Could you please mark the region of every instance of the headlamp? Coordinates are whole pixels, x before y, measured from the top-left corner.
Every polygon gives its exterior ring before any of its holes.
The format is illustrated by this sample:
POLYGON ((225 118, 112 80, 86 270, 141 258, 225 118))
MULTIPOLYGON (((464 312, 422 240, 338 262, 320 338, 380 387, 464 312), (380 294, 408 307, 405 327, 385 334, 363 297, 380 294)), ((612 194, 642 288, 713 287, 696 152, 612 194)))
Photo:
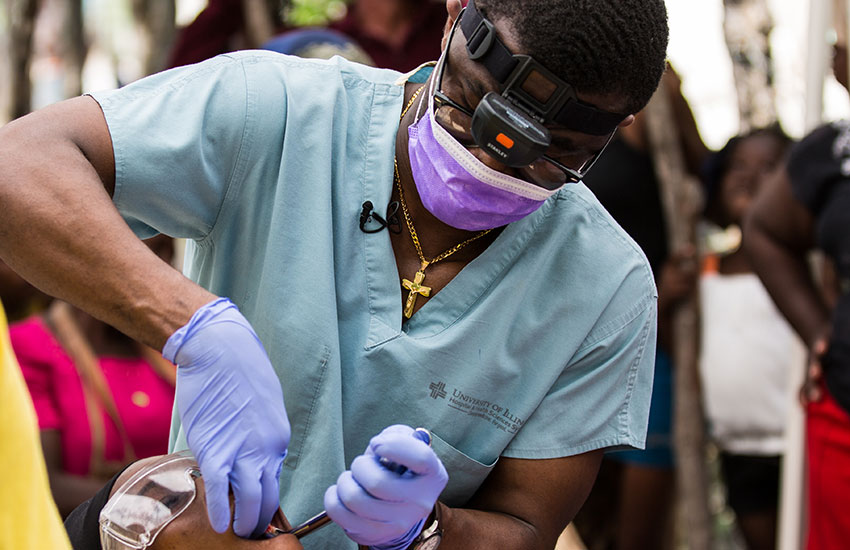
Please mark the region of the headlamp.
POLYGON ((543 155, 551 142, 550 132, 543 125, 520 110, 504 97, 490 91, 479 103, 473 114, 471 132, 476 143, 507 165, 514 167, 529 165, 543 155))
POLYGON ((482 64, 499 83, 501 95, 541 123, 556 123, 569 129, 592 135, 601 136, 612 133, 627 115, 605 111, 578 99, 572 86, 555 75, 530 56, 512 54, 497 35, 493 24, 476 9, 474 0, 470 0, 462 15, 459 23, 467 42, 466 46, 469 58, 482 64))
POLYGON ((530 56, 512 54, 498 36, 492 23, 476 9, 474 0, 470 0, 458 22, 467 40, 466 48, 469 58, 482 64, 499 83, 499 93, 493 92, 487 93, 478 104, 472 116, 471 133, 476 144, 506 165, 514 167, 527 166, 543 158, 567 173, 567 179, 579 180, 593 161, 581 167, 566 167, 544 155, 551 144, 551 134, 545 125, 555 123, 568 129, 596 136, 611 135, 627 115, 605 111, 578 99, 572 86, 558 77, 530 56))

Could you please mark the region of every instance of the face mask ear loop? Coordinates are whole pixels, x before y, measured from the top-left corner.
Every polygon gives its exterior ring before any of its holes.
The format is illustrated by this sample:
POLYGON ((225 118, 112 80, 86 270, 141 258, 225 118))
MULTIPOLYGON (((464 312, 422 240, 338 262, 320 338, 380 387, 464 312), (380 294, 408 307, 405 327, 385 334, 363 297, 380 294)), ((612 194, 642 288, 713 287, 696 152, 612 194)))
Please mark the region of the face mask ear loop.
MULTIPOLYGON (((448 43, 447 48, 442 52, 440 57, 431 74, 428 95, 428 109, 433 113, 433 101, 436 84, 436 75, 440 72, 441 65, 445 63, 447 55, 448 43)), ((420 98, 415 115, 414 121, 418 121, 423 103, 424 98, 420 98)))

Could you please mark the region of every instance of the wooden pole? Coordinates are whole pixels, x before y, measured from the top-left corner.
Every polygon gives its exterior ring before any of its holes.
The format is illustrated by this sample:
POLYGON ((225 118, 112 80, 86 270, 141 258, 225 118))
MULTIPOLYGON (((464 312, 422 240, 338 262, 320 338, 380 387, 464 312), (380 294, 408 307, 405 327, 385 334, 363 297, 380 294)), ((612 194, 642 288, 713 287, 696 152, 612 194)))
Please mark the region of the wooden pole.
POLYGON ((266 42, 274 35, 275 29, 275 19, 272 15, 272 11, 267 0, 244 0, 243 5, 246 30, 246 37, 250 48, 257 48, 266 42))
POLYGON ((777 550, 799 550, 804 547, 805 521, 805 480, 806 464, 805 441, 805 413, 799 401, 799 391, 804 381, 806 358, 805 349, 801 345, 797 350, 798 356, 791 364, 801 367, 789 370, 786 399, 788 406, 785 429, 785 452, 783 456, 780 487, 777 535, 777 550))
POLYGON ((82 72, 88 49, 85 37, 84 28, 82 0, 67 0, 65 11, 65 34, 63 38, 65 45, 64 59, 65 71, 65 80, 64 93, 65 97, 74 97, 82 94, 82 72))
POLYGON ((823 94, 824 82, 829 66, 829 48, 826 38, 831 11, 828 0, 810 0, 810 5, 808 35, 808 51, 805 76, 805 131, 809 132, 821 123, 823 114, 823 94))
POLYGON ((167 59, 176 36, 176 0, 156 0, 150 2, 147 11, 147 23, 151 43, 145 69, 147 74, 153 74, 166 68, 167 59))
MULTIPOLYGON (((688 550, 711 550, 712 543, 711 517, 708 502, 708 478, 705 456, 706 451, 702 401, 698 369, 698 345, 699 323, 698 300, 695 292, 680 303, 673 315, 674 348, 673 352, 674 376, 673 437, 676 462, 676 478, 681 521, 685 522, 682 531, 686 537, 688 550)), ((699 185, 687 171, 683 153, 674 126, 674 115, 668 94, 661 86, 645 109, 645 114, 655 168, 659 179, 661 196, 667 224, 669 248, 674 251, 690 247, 696 249, 696 224, 702 201, 699 185)))
POLYGON ((175 0, 133 0, 132 5, 136 23, 145 43, 145 51, 142 59, 145 75, 153 74, 164 69, 173 42, 176 35, 176 26, 175 21, 176 7, 175 0))
POLYGON ((33 49, 33 35, 38 6, 38 0, 5 0, 9 25, 9 85, 11 92, 9 114, 9 119, 14 119, 29 113, 31 109, 32 86, 29 73, 33 49))

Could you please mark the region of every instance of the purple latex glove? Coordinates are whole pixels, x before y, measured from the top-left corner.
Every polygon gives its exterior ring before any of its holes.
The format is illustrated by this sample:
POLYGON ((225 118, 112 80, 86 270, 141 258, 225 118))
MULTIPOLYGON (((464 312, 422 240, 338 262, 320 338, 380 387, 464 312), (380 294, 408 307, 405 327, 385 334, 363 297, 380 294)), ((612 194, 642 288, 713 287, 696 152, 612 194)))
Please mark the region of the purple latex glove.
POLYGON ((200 308, 186 325, 172 335, 163 348, 163 356, 178 365, 175 399, 189 446, 200 466, 205 483, 208 516, 215 532, 224 533, 230 524, 229 487, 234 493, 233 531, 243 537, 263 532, 279 505, 279 475, 291 433, 280 384, 263 347, 252 327, 231 301, 220 298, 200 308))
POLYGON ((332 520, 343 528, 348 536, 357 543, 381 550, 399 550, 407 548, 420 531, 448 480, 448 475, 441 461, 427 443, 418 438, 411 426, 395 425, 385 429, 371 440, 364 454, 354 459, 349 470, 340 475, 336 485, 329 487, 324 496, 325 509, 332 520), (380 464, 382 459, 406 467, 407 471, 401 475, 380 464))

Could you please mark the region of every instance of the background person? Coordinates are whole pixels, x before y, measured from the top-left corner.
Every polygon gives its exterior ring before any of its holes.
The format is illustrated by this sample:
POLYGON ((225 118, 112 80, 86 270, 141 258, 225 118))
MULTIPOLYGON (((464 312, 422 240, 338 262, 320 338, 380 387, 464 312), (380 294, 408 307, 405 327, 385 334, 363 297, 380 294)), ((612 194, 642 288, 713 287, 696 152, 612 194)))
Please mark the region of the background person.
MULTIPOLYGON (((850 219, 850 172, 850 123, 843 121, 820 126, 793 147, 786 164, 758 195, 745 224, 747 239, 744 244, 756 271, 778 307, 809 349, 807 377, 802 396, 806 411, 806 437, 808 473, 807 549, 842 549, 850 536, 850 517, 846 512, 850 504, 850 346, 850 219), (838 297, 834 305, 825 299, 819 282, 812 277, 807 253, 818 248, 833 262, 838 279, 838 297)), ((838 80, 847 88, 847 44, 843 39, 836 44, 833 70, 838 80)))
POLYGON ((335 55, 339 55, 349 60, 366 65, 375 66, 374 62, 365 51, 346 35, 330 29, 316 28, 302 28, 288 31, 274 37, 262 45, 260 49, 265 49, 291 55, 308 58, 329 59, 335 55))
POLYGON ((0 548, 22 550, 39 550, 46 548, 63 550, 71 548, 50 493, 44 461, 37 439, 37 425, 34 411, 9 341, 5 314, 0 300, 0 393, 3 397, 0 401, 0 468, 6 475, 0 487, 0 548))
MULTIPOLYGON (((175 367, 154 350, 136 342, 112 327, 60 300, 55 300, 45 312, 14 324, 10 327, 10 337, 38 416, 41 443, 54 498, 63 517, 96 492, 113 475, 133 460, 163 453, 167 448, 176 373, 175 367)), ((171 262, 173 243, 170 237, 161 235, 147 241, 148 246, 165 262, 171 262)))
MULTIPOLYGON (((402 71, 408 71, 439 56, 439 44, 445 26, 445 6, 441 0, 354 0, 348 3, 345 16, 341 19, 329 22, 326 28, 346 36, 361 48, 375 66, 402 71)), ((209 0, 206 7, 193 22, 181 30, 168 62, 169 68, 196 63, 220 54, 245 48, 243 35, 245 31, 244 8, 242 0, 209 0)), ((296 30, 280 22, 276 34, 280 35, 296 30)))
MULTIPOLYGON (((614 218, 629 234, 646 254, 658 287, 658 338, 646 449, 606 453, 597 482, 585 506, 576 519, 576 526, 590 549, 671 548, 673 541, 672 513, 675 494, 675 467, 672 438, 673 380, 675 369, 671 359, 673 347, 672 317, 680 301, 695 289, 697 281, 696 260, 693 250, 670 251, 667 234, 667 224, 661 198, 661 184, 655 167, 645 113, 637 113, 634 124, 619 130, 606 152, 584 181, 614 218)), ((685 158, 688 171, 695 176, 708 152, 686 99, 682 94, 680 78, 669 65, 655 94, 667 94, 675 116, 670 124, 685 158)))
POLYGON ((641 252, 578 181, 618 128, 629 124, 652 95, 663 71, 667 39, 666 13, 661 0, 598 1, 577 10, 573 1, 482 2, 481 13, 452 0, 439 72, 426 69, 407 75, 346 62, 309 60, 263 52, 239 52, 139 81, 120 89, 55 105, 0 130, 0 196, 7 211, 0 223, 0 254, 43 288, 73 301, 136 337, 158 347, 178 364, 176 447, 188 443, 202 468, 211 524, 220 532, 230 524, 229 487, 235 492, 233 526, 239 536, 263 529, 282 500, 296 522, 312 515, 335 495, 351 514, 332 515, 337 526, 320 531, 305 547, 346 549, 364 541, 377 548, 407 547, 430 528, 443 529, 442 548, 550 548, 590 491, 604 447, 643 446, 655 345, 656 298, 651 272, 641 252), (532 113, 549 119, 553 143, 505 164, 468 139, 468 111, 502 98, 499 72, 522 61, 514 52, 525 52, 539 63, 535 73, 562 92, 575 88, 576 100, 532 113), (131 228, 146 236, 158 231, 192 239, 187 273, 206 288, 177 275, 136 241, 131 228), (362 232, 357 224, 366 200, 380 206, 400 202, 399 231, 362 232), (416 475, 413 492, 374 469, 376 455, 410 466, 416 475), (432 449, 409 434, 385 431, 396 425, 432 427, 432 449), (44 246, 24 246, 35 237, 44 246))
POLYGON ((727 248, 705 255, 700 283, 701 337, 700 372, 709 433, 720 451, 721 476, 726 488, 727 501, 733 512, 748 549, 776 549, 781 462, 785 449, 785 425, 788 409, 787 398, 791 369, 796 368, 800 345, 791 328, 778 311, 752 268, 751 262, 742 248, 740 228, 755 196, 765 180, 783 162, 791 141, 777 125, 733 137, 709 162, 705 178, 707 218, 730 235, 738 227, 738 239, 727 248))
POLYGON ((353 0, 349 5, 345 17, 337 21, 332 21, 328 24, 329 28, 346 34, 362 47, 374 61, 375 66, 402 71, 412 70, 420 64, 436 59, 441 54, 437 46, 443 34, 445 23, 444 1, 436 0, 353 0))

